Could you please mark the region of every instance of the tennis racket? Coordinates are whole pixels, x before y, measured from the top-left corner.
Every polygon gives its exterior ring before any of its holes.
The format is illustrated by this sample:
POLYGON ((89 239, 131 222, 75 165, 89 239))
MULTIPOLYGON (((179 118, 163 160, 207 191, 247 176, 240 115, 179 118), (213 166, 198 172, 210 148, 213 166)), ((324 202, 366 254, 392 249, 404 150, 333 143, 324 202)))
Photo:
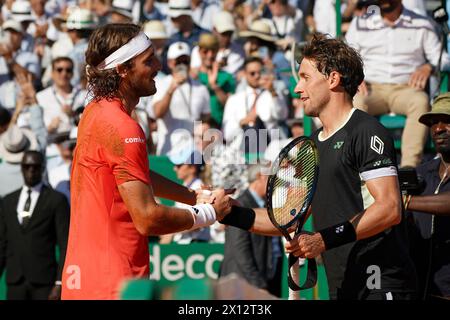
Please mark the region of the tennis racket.
MULTIPOLYGON (((293 240, 288 230, 297 223, 295 235, 301 233, 305 222, 308 210, 312 201, 317 183, 319 171, 319 159, 317 149, 314 142, 308 138, 303 136, 295 139, 281 150, 271 169, 271 174, 268 180, 266 193, 268 214, 270 219, 274 226, 278 228, 288 242, 293 240)), ((297 285, 299 272, 298 258, 289 253, 288 276, 288 283, 290 290, 297 291, 314 287, 317 280, 317 268, 315 259, 308 259, 308 270, 307 277, 303 285, 297 285), (293 269, 294 277, 292 276, 291 269, 293 269), (297 279, 296 283, 293 278, 297 279)))

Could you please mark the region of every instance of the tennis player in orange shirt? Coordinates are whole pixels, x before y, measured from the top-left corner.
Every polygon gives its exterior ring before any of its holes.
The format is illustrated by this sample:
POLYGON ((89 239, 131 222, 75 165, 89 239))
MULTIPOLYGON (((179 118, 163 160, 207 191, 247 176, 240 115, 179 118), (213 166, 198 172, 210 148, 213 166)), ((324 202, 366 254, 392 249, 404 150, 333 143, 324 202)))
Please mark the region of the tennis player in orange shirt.
POLYGON ((125 279, 149 276, 149 254, 147 236, 173 233, 208 226, 221 219, 231 210, 231 200, 224 190, 214 191, 215 199, 212 204, 195 204, 196 194, 190 190, 175 184, 149 171, 149 167, 144 133, 137 122, 132 119, 131 115, 140 98, 156 93, 154 78, 161 67, 151 42, 138 26, 130 24, 110 24, 96 30, 91 37, 86 55, 88 83, 93 99, 85 109, 79 126, 77 144, 71 172, 71 218, 68 245, 62 281, 62 299, 117 299, 120 287, 125 279), (167 207, 156 203, 153 195, 193 205, 187 209, 167 207))

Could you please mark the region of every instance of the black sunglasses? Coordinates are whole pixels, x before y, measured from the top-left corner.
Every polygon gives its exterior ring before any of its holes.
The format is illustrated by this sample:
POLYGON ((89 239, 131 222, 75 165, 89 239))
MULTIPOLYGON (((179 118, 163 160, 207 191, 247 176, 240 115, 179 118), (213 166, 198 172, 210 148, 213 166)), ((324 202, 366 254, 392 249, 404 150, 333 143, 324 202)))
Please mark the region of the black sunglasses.
POLYGON ((73 72, 73 68, 67 68, 59 67, 54 69, 59 73, 63 72, 61 71, 66 71, 67 73, 71 73, 73 72))
POLYGON ((251 71, 253 72, 249 72, 250 76, 252 76, 252 77, 258 74, 259 75, 263 74, 262 73, 261 71, 251 71))
POLYGON ((21 167, 26 170, 30 168, 33 168, 38 169, 42 168, 42 165, 40 164, 21 164, 21 167))

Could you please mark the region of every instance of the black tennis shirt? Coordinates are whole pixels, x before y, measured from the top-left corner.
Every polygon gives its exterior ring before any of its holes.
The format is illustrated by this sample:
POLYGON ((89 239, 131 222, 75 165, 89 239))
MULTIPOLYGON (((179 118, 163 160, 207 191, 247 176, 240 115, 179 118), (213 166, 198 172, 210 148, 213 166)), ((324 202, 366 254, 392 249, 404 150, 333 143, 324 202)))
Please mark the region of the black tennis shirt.
MULTIPOLYGON (((312 213, 315 230, 320 230, 348 220, 366 209, 374 201, 363 181, 380 176, 395 175, 397 171, 394 145, 389 133, 375 118, 362 111, 353 109, 348 121, 331 136, 323 140, 319 138, 322 128, 311 135, 317 146, 319 154, 319 180, 312 204, 312 213)), ((322 255, 326 271, 331 299, 363 299, 373 292, 416 292, 416 273, 408 252, 407 231, 404 218, 401 223, 372 237, 326 251, 322 255), (375 277, 380 274, 378 287, 375 277)))

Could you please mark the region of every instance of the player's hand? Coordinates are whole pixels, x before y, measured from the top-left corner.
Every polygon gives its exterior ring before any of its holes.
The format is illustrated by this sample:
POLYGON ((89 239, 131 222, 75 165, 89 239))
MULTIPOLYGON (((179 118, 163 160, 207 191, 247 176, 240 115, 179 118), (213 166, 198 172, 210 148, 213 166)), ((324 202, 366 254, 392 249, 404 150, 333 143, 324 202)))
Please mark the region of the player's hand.
POLYGON ((302 258, 315 258, 325 251, 325 245, 323 241, 322 237, 320 233, 315 233, 311 234, 301 233, 293 238, 290 242, 286 242, 285 247, 287 253, 292 253, 294 256, 302 258))
POLYGON ((48 297, 48 300, 60 300, 61 298, 61 285, 55 285, 52 289, 48 297))
POLYGON ((217 221, 221 221, 228 213, 230 213, 232 206, 232 198, 227 194, 226 190, 222 189, 217 189, 212 192, 212 194, 215 198, 213 203, 212 204, 215 210, 216 214, 216 219, 217 221))
MULTIPOLYGON (((194 192, 196 192, 197 198, 196 204, 213 204, 216 198, 216 193, 221 190, 224 190, 225 194, 229 195, 233 194, 236 190, 235 188, 227 189, 218 189, 212 190, 211 186, 202 185, 201 189, 198 189, 194 192)), ((230 199, 233 201, 234 205, 236 201, 234 199, 230 199)))
POLYGON ((195 190, 196 196, 196 204, 211 204, 214 202, 215 198, 215 196, 213 196, 211 189, 211 187, 209 186, 202 185, 201 189, 199 189, 195 190))

